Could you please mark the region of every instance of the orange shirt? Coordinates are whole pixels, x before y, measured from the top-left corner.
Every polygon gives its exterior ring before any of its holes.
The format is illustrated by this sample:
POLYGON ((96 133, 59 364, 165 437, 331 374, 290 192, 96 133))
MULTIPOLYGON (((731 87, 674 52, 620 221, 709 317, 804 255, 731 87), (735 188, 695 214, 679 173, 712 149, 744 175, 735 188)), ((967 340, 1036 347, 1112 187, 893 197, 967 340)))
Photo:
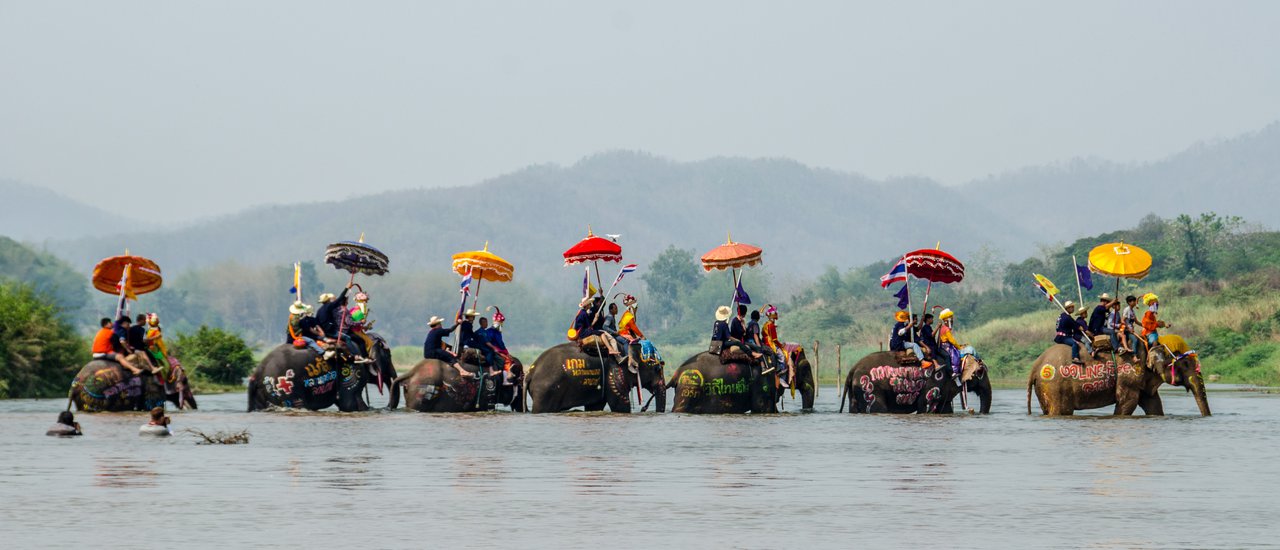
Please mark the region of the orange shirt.
POLYGON ((776 324, 771 318, 764 324, 762 329, 764 342, 769 349, 776 351, 778 348, 780 343, 778 339, 776 324))
POLYGON ((1142 335, 1145 336, 1157 331, 1159 324, 1156 318, 1156 312, 1148 310, 1144 315, 1141 321, 1142 329, 1142 335))
POLYGON ((636 339, 643 339, 644 335, 637 326, 635 316, 629 309, 623 315, 619 325, 619 334, 625 337, 636 339))
POLYGON ((91 353, 95 354, 102 353, 113 353, 112 341, 114 337, 113 329, 109 328, 103 328, 94 336, 91 353))

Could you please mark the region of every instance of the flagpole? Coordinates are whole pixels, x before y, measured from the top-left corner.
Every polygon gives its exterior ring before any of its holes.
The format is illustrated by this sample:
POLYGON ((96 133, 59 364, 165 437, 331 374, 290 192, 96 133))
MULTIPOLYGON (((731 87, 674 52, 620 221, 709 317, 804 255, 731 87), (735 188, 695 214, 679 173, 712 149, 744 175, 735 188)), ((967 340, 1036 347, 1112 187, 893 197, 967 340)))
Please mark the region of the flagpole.
POLYGON ((1073 253, 1073 270, 1075 274, 1077 285, 1079 303, 1079 307, 1084 308, 1084 303, 1078 263, 1076 256, 1073 253))
POLYGON ((913 311, 913 306, 911 298, 910 285, 910 278, 909 267, 905 260, 905 254, 902 258, 905 276, 904 285, 907 290, 908 308, 907 312, 908 316, 907 321, 913 343, 915 342, 914 325, 911 319, 911 315, 913 311))

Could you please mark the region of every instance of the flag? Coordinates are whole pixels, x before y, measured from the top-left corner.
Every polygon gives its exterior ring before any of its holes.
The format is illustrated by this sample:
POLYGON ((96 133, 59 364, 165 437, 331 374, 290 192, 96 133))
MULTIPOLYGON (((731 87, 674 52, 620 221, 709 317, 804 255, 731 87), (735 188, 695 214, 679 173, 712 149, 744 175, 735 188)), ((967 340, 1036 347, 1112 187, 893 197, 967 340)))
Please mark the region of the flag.
POLYGON ((909 303, 909 295, 908 286, 904 285, 894 296, 900 299, 897 303, 898 309, 904 309, 908 307, 909 303))
POLYGON ((1037 283, 1033 285, 1035 289, 1048 299, 1048 301, 1053 301, 1053 297, 1046 291, 1044 287, 1037 283))
POLYGON ((1091 273, 1087 267, 1076 264, 1076 268, 1080 286, 1088 290, 1092 290, 1093 286, 1091 277, 1091 273))
POLYGON ((615 286, 621 282, 623 278, 626 274, 635 272, 639 266, 636 264, 629 264, 622 267, 618 275, 612 285, 615 286))
POLYGON ((472 272, 470 268, 469 268, 463 276, 460 285, 460 293, 464 295, 464 296, 469 294, 470 285, 473 281, 472 272))
POLYGON ((736 286, 735 295, 734 301, 739 304, 752 304, 749 296, 745 291, 741 282, 741 279, 739 279, 736 286))
POLYGON ((295 295, 297 300, 301 302, 302 298, 300 288, 300 275, 301 271, 300 267, 300 263, 295 263, 294 266, 293 286, 289 290, 289 292, 295 295))
POLYGON ((890 285, 897 282, 906 282, 908 279, 908 274, 906 265, 904 260, 900 260, 888 273, 880 278, 880 283, 882 288, 886 288, 890 285))
POLYGON ((1051 298, 1060 292, 1058 289, 1047 277, 1037 273, 1033 273, 1033 275, 1038 284, 1047 295, 1051 298))
POLYGON ((582 284, 582 291, 584 298, 590 296, 589 292, 590 284, 589 282, 590 268, 586 266, 584 273, 584 278, 582 284))

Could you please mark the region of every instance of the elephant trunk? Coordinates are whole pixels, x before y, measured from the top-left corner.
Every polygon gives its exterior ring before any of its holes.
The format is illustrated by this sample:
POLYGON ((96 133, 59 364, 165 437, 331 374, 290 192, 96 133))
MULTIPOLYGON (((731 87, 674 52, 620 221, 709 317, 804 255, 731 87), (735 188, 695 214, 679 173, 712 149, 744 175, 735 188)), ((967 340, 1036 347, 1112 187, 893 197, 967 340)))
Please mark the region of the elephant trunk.
POLYGON ((1188 378, 1188 388, 1193 394, 1200 412, 1202 416, 1210 416, 1211 412, 1207 400, 1207 394, 1202 375, 1198 373, 1188 378))
MULTIPOLYGON (((403 377, 396 377, 389 385, 390 387, 387 408, 389 410, 394 410, 398 408, 401 390, 401 385, 403 381, 403 377)), ((405 376, 409 376, 407 373, 405 376)))
POLYGON ((659 377, 656 383, 656 387, 654 388, 655 398, 655 410, 660 413, 665 412, 666 400, 666 383, 659 372, 659 377))

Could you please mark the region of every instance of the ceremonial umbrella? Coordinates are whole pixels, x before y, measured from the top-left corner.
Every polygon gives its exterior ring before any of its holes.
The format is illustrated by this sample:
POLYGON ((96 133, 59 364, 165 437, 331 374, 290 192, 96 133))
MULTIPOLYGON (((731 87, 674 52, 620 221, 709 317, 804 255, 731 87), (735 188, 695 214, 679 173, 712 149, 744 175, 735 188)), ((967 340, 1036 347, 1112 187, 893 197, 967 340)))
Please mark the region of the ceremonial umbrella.
POLYGON ((136 299, 136 295, 152 292, 159 289, 163 282, 160 268, 155 262, 145 257, 130 255, 127 250, 124 255, 105 258, 94 267, 92 278, 93 287, 105 293, 120 295, 120 300, 117 307, 116 315, 117 319, 123 311, 126 299, 136 299))
POLYGON ((1143 249, 1137 246, 1119 242, 1100 245, 1091 250, 1088 256, 1088 266, 1091 271, 1101 274, 1116 277, 1116 289, 1117 299, 1119 294, 1119 282, 1120 278, 1139 279, 1145 278, 1149 274, 1153 261, 1151 255, 1143 249))
POLYGON ((488 241, 481 250, 462 252, 452 255, 452 269, 461 276, 466 276, 469 271, 476 284, 476 291, 475 296, 477 304, 481 281, 508 282, 512 280, 514 273, 514 266, 506 260, 488 251, 488 241))
MULTIPOLYGON (((385 275, 389 270, 389 259, 387 255, 371 245, 364 242, 363 232, 357 241, 342 241, 328 245, 325 255, 325 262, 351 274, 347 288, 354 284, 355 273, 362 273, 368 275, 385 275)), ((346 312, 340 316, 339 334, 343 331, 345 326, 346 312)))
POLYGON ((731 269, 735 307, 737 302, 737 289, 740 279, 737 270, 762 263, 762 248, 751 245, 732 241, 730 233, 725 244, 716 247, 709 251, 701 257, 702 266, 705 271, 731 269))
MULTIPOLYGON (((928 313, 928 301, 933 283, 951 284, 963 280, 964 274, 964 265, 953 256, 940 250, 940 245, 934 249, 922 249, 904 254, 903 259, 908 274, 917 278, 929 281, 926 291, 922 312, 928 313)), ((908 289, 908 300, 910 300, 910 294, 908 289)))
POLYGON ((620 263, 622 259, 622 251, 621 246, 612 240, 594 235, 589 225, 588 235, 562 254, 565 266, 588 262, 592 262, 596 269, 597 286, 602 287, 598 263, 602 261, 620 263))

